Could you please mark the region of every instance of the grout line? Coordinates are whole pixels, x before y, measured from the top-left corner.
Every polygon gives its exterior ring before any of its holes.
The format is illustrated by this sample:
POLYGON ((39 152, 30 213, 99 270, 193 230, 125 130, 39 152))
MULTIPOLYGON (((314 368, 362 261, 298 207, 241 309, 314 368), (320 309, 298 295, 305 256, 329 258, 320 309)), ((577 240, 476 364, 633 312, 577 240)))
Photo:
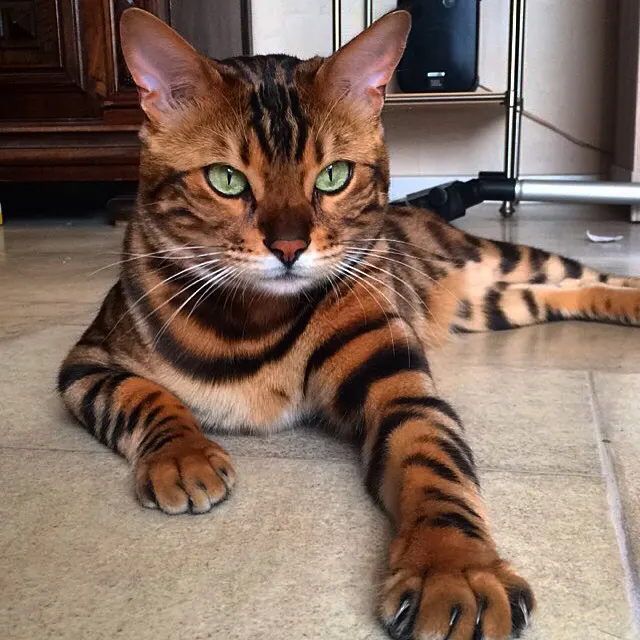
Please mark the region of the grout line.
POLYGON ((626 520, 614 467, 612 447, 611 442, 607 439, 604 427, 606 422, 598 397, 593 372, 589 372, 588 377, 592 409, 596 430, 597 442, 600 455, 604 479, 606 484, 610 515, 618 543, 621 560, 625 577, 625 585, 633 616, 637 627, 640 627, 640 579, 633 567, 633 554, 631 550, 629 536, 625 524, 626 520))
MULTIPOLYGON (((233 446, 227 445, 221 437, 220 442, 229 449, 233 460, 243 459, 248 460, 280 460, 339 463, 346 463, 359 467, 359 455, 347 453, 343 456, 285 455, 270 455, 266 452, 262 453, 233 453, 233 446)), ((559 470, 528 470, 494 467, 486 467, 479 465, 478 470, 480 474, 504 473, 522 476, 555 477, 574 477, 593 480, 602 478, 599 474, 559 470)), ((116 455, 113 451, 105 447, 104 450, 76 449, 57 447, 18 445, 0 445, 0 452, 9 451, 55 452, 64 453, 83 454, 116 455)))

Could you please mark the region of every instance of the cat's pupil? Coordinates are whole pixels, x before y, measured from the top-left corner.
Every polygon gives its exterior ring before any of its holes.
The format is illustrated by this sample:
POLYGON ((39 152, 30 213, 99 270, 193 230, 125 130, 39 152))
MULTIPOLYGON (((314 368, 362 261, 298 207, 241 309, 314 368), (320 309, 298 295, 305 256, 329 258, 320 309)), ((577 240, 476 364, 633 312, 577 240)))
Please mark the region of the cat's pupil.
POLYGON ((227 177, 228 187, 229 185, 230 187, 233 174, 233 170, 231 167, 227 167, 227 177))
POLYGON ((333 165, 329 165, 327 168, 327 172, 329 179, 330 182, 333 182, 333 165))

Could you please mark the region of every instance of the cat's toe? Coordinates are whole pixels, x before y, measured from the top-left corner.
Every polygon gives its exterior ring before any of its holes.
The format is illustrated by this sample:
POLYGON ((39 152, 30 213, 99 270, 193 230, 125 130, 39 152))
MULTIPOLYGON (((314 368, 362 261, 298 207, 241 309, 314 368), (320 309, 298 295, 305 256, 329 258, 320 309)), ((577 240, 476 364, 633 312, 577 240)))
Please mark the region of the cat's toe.
POLYGON ((158 508, 171 515, 185 513, 200 514, 208 512, 216 505, 226 499, 235 481, 235 473, 227 453, 218 445, 203 437, 199 438, 191 438, 171 442, 148 458, 139 460, 136 466, 136 490, 138 498, 142 505, 149 508, 158 508))

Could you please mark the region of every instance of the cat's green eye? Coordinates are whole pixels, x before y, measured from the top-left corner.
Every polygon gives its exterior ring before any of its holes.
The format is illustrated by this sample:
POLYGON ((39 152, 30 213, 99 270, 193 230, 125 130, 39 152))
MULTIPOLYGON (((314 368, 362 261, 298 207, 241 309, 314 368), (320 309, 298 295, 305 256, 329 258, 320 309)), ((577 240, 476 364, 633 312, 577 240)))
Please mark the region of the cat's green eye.
POLYGON ((315 187, 319 191, 327 193, 336 193, 345 187, 348 183, 351 177, 352 169, 351 163, 344 161, 336 161, 323 169, 316 178, 315 187))
POLYGON ((228 165, 218 164, 209 166, 205 170, 205 174, 208 182, 213 189, 221 195, 228 197, 236 197, 245 192, 248 187, 248 181, 245 175, 241 172, 228 165))

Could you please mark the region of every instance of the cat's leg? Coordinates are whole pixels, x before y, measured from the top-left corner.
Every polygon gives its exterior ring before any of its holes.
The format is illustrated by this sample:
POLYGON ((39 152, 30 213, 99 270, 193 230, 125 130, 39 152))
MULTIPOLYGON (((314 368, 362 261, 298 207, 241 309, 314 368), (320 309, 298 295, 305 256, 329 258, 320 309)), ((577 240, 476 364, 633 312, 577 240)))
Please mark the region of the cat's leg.
POLYGON ((361 436, 367 488, 395 522, 395 533, 378 613, 392 638, 428 638, 432 640, 474 640, 482 637, 505 640, 525 627, 535 604, 530 586, 496 551, 480 494, 473 456, 466 442, 460 419, 451 406, 437 395, 424 353, 417 343, 406 346, 412 330, 394 318, 389 324, 371 322, 344 328, 314 351, 307 368, 307 395, 320 403, 335 424, 350 425, 361 436))
POLYGON ((566 279, 554 285, 546 284, 518 284, 496 283, 479 294, 472 292, 467 296, 464 307, 459 308, 451 323, 455 331, 495 331, 560 320, 583 320, 640 327, 640 280, 611 276, 605 281, 596 280, 583 283, 575 280, 566 279))
POLYGON ((143 506, 160 509, 169 514, 190 513, 204 513, 226 498, 234 483, 235 473, 228 454, 222 447, 206 438, 189 410, 173 395, 157 384, 127 371, 88 357, 82 346, 78 345, 63 363, 58 378, 58 388, 66 405, 83 426, 100 441, 121 454, 134 465, 136 494, 143 506))

